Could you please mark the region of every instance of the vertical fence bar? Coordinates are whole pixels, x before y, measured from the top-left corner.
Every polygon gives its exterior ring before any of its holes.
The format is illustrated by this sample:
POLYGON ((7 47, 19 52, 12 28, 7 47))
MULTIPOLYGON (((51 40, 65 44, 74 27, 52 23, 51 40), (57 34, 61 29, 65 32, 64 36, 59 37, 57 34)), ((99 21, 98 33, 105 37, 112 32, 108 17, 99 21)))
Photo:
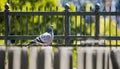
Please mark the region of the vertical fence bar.
POLYGON ((69 42, 70 29, 70 21, 68 13, 69 13, 69 5, 70 4, 66 3, 65 8, 65 45, 67 46, 69 42))
MULTIPOLYGON (((86 23, 87 21, 86 20, 84 21, 83 30, 84 30, 83 35, 87 36, 86 35, 86 23)), ((86 19, 86 16, 84 15, 82 16, 86 19)))
POLYGON ((8 41, 8 36, 10 33, 10 21, 9 12, 10 12, 9 8, 9 4, 7 3, 5 6, 4 16, 6 17, 4 17, 5 23, 5 43, 7 47, 10 43, 9 39, 8 41))
MULTIPOLYGON (((75 29, 76 27, 75 31, 75 35, 77 35, 78 28, 77 27, 77 23, 78 19, 76 18, 79 16, 75 16, 75 29)), ((75 43, 77 46, 78 43, 76 39, 75 43)))
MULTIPOLYGON (((34 18, 36 16, 32 15, 32 35, 35 35, 35 31, 34 28, 35 30, 34 18)), ((34 7, 32 5, 32 12, 34 12, 34 7)))
MULTIPOLYGON (((105 16, 103 16, 104 18, 104 36, 106 36, 106 21, 105 16)), ((106 46, 105 43, 105 39, 104 42, 104 46, 106 46)))
POLYGON ((82 35, 82 30, 83 29, 82 22, 82 15, 80 15, 80 35, 82 35))
MULTIPOLYGON (((29 34, 28 29, 28 16, 26 14, 26 35, 28 35, 29 34)), ((28 7, 26 7, 26 12, 28 12, 28 7)))
MULTIPOLYGON (((83 15, 83 17, 85 20, 83 26, 83 32, 84 30, 83 35, 87 36, 86 35, 86 21, 87 23, 86 19, 86 15, 83 15)), ((86 6, 84 6, 84 10, 86 13, 86 6)))
POLYGON ((90 27, 90 36, 92 36, 92 18, 94 17, 90 16, 90 23, 89 21, 90 27))
MULTIPOLYGON (((24 34, 23 23, 22 16, 20 16, 20 35, 23 35, 24 34)), ((20 7, 20 12, 22 12, 22 7, 20 7)), ((22 40, 20 40, 20 45, 22 45, 22 40)))
POLYGON ((98 2, 95 6, 95 38, 98 39, 99 35, 99 18, 100 20, 99 12, 100 4, 98 2))
MULTIPOLYGON (((50 23, 52 26, 52 23, 53 15, 50 15, 50 23)), ((50 12, 52 12, 52 7, 50 5, 50 12)))
MULTIPOLYGON (((116 38, 118 35, 118 20, 117 22, 118 18, 117 20, 118 16, 117 14, 116 14, 115 16, 116 26, 116 38)), ((118 44, 118 40, 116 40, 116 48, 118 44)), ((116 6, 116 13, 117 13, 117 8, 116 6)))
MULTIPOLYGON (((41 29, 40 23, 41 19, 40 21, 40 15, 38 15, 38 32, 39 30, 38 34, 40 34, 40 27, 41 29)), ((40 7, 39 5, 38 10, 40 13, 40 7)))
MULTIPOLYGON (((43 20, 44 24, 41 24, 45 27, 42 29, 44 29, 48 28, 46 27, 47 21, 47 15, 46 14, 44 15, 43 16, 44 19, 43 20)), ((44 10, 45 14, 47 11, 47 7, 45 5, 44 10)), ((42 32, 43 34, 43 31, 42 32)))
MULTIPOLYGON (((55 18, 56 18, 56 22, 55 20, 56 24, 56 28, 58 31, 59 27, 59 22, 58 21, 59 19, 57 14, 55 18)), ((56 12, 58 12, 58 7, 56 7, 56 12)), ((60 40, 56 40, 58 44, 59 41, 60 40)), ((59 32, 55 33, 58 34, 58 33, 59 32)), ((63 32, 64 32, 64 31, 63 30, 63 32)))

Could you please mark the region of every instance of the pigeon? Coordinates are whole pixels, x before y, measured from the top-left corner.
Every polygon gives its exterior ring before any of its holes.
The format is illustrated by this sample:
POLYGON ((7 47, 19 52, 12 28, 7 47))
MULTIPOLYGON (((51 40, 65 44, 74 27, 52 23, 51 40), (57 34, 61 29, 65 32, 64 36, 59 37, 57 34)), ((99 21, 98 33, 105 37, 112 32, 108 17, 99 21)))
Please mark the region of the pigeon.
POLYGON ((51 44, 53 40, 54 36, 53 29, 53 25, 50 25, 47 31, 47 32, 44 33, 40 35, 27 44, 26 47, 30 47, 32 45, 41 44, 43 46, 47 46, 51 44))

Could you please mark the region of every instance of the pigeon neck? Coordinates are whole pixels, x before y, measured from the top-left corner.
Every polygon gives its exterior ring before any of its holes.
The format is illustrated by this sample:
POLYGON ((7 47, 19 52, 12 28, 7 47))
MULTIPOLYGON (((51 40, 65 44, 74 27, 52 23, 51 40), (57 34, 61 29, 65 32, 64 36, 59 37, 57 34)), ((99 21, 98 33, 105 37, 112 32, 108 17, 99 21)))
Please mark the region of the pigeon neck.
POLYGON ((48 29, 47 33, 48 31, 48 33, 52 33, 52 29, 48 29))

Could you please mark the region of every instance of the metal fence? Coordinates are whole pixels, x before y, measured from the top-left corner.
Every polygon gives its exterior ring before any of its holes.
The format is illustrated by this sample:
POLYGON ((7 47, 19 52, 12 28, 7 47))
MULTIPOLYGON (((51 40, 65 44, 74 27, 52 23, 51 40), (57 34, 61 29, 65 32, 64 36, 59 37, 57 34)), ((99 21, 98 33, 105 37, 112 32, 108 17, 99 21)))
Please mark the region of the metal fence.
MULTIPOLYGON (((52 46, 119 46, 120 44, 120 37, 119 33, 120 31, 118 27, 118 20, 120 13, 120 12, 99 12, 99 5, 96 5, 95 7, 95 11, 91 12, 70 12, 69 10, 69 6, 65 5, 65 11, 64 9, 62 13, 58 11, 58 7, 56 7, 56 11, 52 11, 51 12, 52 8, 50 8, 50 11, 46 11, 46 7, 44 12, 40 11, 40 8, 38 12, 34 11, 34 9, 32 9, 32 12, 28 12, 28 7, 24 13, 21 8, 20 11, 15 12, 9 10, 9 6, 7 3, 5 6, 5 11, 0 13, 1 23, 3 19, 4 20, 1 24, 0 35, 1 33, 0 38, 1 42, 6 42, 3 44, 10 45, 17 45, 22 46, 26 44, 28 41, 33 39, 37 36, 45 32, 45 31, 50 24, 52 24, 55 26, 54 31, 54 36, 55 34, 54 40, 52 44, 52 46), (110 18, 114 17, 115 19, 113 20, 110 18)), ((1 44, 2 46, 2 43, 1 44)))

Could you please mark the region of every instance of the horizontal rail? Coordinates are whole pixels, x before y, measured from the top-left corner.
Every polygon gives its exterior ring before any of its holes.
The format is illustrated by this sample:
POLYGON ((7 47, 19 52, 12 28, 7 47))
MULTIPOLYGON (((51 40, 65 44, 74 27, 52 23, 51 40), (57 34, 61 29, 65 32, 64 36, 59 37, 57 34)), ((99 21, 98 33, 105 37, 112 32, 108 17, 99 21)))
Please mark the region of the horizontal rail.
POLYGON ((0 36, 0 39, 5 39, 5 36, 0 36))
MULTIPOLYGON (((40 35, 10 35, 9 34, 8 39, 12 40, 10 39, 24 39, 22 40, 29 39, 33 39, 37 37, 38 36, 40 35)), ((72 35, 67 36, 71 39, 79 40, 79 39, 83 40, 90 39, 95 39, 97 37, 93 36, 89 36, 85 35, 84 37, 84 35, 80 36, 72 35)), ((99 39, 110 40, 120 40, 120 36, 99 36, 99 39)), ((56 35, 55 34, 54 39, 64 39, 67 38, 63 35, 56 35)), ((0 39, 5 39, 5 36, 0 36, 0 39)))
MULTIPOLYGON (((9 34, 8 39, 12 40, 10 39, 24 39, 22 40, 29 39, 33 39, 37 37, 38 36, 40 35, 10 35, 9 34)), ((55 38, 56 39, 62 39, 66 36, 59 35, 56 35, 55 38)))
MULTIPOLYGON (((17 16, 21 15, 25 15, 29 16, 34 15, 65 15, 65 12, 9 12, 9 15, 17 16)), ((96 15, 95 12, 68 12, 68 15, 90 15, 88 16, 92 15, 96 15)), ((108 15, 111 16, 109 15, 115 16, 113 15, 117 16, 115 15, 120 15, 120 12, 100 12, 97 14, 102 15, 108 15)), ((0 16, 3 16, 4 14, 4 12, 0 12, 0 16)))
MULTIPOLYGON (((86 46, 91 47, 111 47, 109 46, 115 47, 119 47, 120 45, 116 44, 118 45, 114 44, 109 45, 111 44, 106 45, 108 44, 100 44, 102 45, 94 44, 69 44, 66 46, 66 44, 53 44, 48 46, 56 47, 72 47, 70 46, 74 47, 78 46, 79 47, 88 47, 86 46)), ((16 46, 23 47, 27 45, 25 44, 13 44, 11 45, 7 45, 10 46, 16 46)), ((34 45, 30 47, 38 46, 39 47, 40 46, 41 48, 41 45, 34 45)), ((4 46, 2 45, 0 45, 0 46, 4 46)))
POLYGON ((0 16, 4 16, 4 12, 0 12, 0 16))

